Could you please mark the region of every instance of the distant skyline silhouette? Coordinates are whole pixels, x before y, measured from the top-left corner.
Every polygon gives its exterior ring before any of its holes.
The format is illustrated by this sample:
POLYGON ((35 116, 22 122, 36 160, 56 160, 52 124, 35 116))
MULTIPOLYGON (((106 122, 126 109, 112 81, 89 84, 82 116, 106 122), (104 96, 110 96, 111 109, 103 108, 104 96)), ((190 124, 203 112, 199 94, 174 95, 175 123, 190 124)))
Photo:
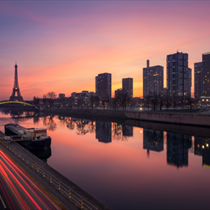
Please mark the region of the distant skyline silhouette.
MULTIPOLYGON (((142 74, 143 68, 146 67, 146 60, 150 59, 150 66, 162 65, 164 69, 164 88, 166 84, 166 55, 178 52, 189 53, 189 66, 192 70, 192 84, 194 84, 194 63, 202 61, 202 54, 210 51, 210 29, 209 25, 210 19, 209 11, 210 1, 130 1, 78 1, 48 1, 40 2, 28 1, 8 2, 0 1, 0 21, 1 25, 0 38, 0 74, 1 80, 0 85, 1 89, 0 100, 6 100, 10 96, 14 81, 14 62, 18 62, 18 76, 21 93, 25 100, 32 100, 33 96, 41 97, 50 91, 54 91, 58 94, 63 92, 68 97, 73 92, 80 92, 84 90, 95 91, 95 76, 101 73, 108 72, 112 74, 112 97, 115 90, 122 87, 122 78, 133 77, 133 97, 143 97, 142 74)), ((192 85, 192 93, 195 91, 192 85)))

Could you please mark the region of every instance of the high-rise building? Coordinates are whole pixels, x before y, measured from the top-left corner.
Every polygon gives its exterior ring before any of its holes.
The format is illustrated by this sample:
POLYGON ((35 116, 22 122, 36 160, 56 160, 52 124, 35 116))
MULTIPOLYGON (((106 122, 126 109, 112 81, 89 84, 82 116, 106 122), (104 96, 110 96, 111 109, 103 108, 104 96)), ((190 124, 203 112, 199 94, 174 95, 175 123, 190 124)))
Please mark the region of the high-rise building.
POLYGON ((191 70, 192 69, 188 68, 188 54, 186 53, 178 52, 174 54, 167 55, 167 79, 168 95, 173 97, 182 96, 187 96, 191 97, 191 70))
POLYGON ((210 96, 210 80, 209 82, 210 78, 210 52, 202 54, 202 83, 203 81, 202 88, 202 96, 210 96))
POLYGON ((99 75, 95 77, 95 83, 96 93, 100 100, 106 100, 111 98, 111 74, 109 73, 104 73, 102 74, 97 74, 99 75))
POLYGON ((60 93, 59 95, 59 99, 64 99, 65 98, 65 94, 64 93, 60 93))
POLYGON ((122 81, 122 89, 126 90, 128 92, 129 96, 129 97, 133 98, 133 78, 123 78, 122 81))
POLYGON ((158 95, 162 95, 163 87, 163 66, 158 65, 149 67, 149 60, 147 60, 147 67, 145 68, 143 68, 143 99, 151 93, 155 93, 158 95))
POLYGON ((197 62, 199 63, 194 63, 194 97, 196 98, 200 98, 198 97, 202 96, 202 89, 203 91, 202 86, 202 62, 197 62))

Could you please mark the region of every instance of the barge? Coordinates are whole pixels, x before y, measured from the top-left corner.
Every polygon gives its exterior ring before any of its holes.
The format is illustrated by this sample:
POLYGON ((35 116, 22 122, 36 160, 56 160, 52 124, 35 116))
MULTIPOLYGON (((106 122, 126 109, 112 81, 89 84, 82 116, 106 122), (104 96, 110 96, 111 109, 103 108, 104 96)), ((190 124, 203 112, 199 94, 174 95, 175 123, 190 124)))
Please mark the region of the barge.
POLYGON ((19 136, 19 138, 18 143, 26 147, 33 149, 41 150, 45 150, 49 148, 51 145, 51 137, 49 136, 47 136, 47 129, 43 128, 26 128, 17 124, 7 124, 3 127, 5 127, 5 134, 9 136, 13 136, 10 138, 16 137, 14 136, 19 136))

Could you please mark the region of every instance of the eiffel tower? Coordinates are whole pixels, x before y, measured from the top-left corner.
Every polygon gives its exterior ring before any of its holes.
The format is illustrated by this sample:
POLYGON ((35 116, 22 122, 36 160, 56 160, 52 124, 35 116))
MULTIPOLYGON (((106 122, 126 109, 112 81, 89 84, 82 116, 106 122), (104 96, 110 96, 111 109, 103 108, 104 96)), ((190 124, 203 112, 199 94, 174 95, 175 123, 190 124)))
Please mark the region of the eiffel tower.
POLYGON ((10 101, 23 101, 23 97, 21 96, 19 87, 18 82, 18 78, 17 69, 18 67, 16 63, 15 66, 15 75, 14 86, 12 94, 10 98, 10 101), (15 95, 17 92, 17 96, 15 95))

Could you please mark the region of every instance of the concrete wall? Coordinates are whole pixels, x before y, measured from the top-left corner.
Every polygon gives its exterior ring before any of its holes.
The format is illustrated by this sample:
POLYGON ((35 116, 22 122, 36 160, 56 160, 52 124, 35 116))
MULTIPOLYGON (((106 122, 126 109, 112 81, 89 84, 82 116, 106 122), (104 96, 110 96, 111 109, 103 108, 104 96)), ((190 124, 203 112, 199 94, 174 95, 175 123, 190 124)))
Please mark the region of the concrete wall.
POLYGON ((170 123, 179 124, 191 125, 206 126, 210 126, 210 115, 200 115, 192 114, 168 113, 164 113, 146 112, 125 112, 126 117, 130 118, 128 119, 142 120, 158 122, 170 123))

